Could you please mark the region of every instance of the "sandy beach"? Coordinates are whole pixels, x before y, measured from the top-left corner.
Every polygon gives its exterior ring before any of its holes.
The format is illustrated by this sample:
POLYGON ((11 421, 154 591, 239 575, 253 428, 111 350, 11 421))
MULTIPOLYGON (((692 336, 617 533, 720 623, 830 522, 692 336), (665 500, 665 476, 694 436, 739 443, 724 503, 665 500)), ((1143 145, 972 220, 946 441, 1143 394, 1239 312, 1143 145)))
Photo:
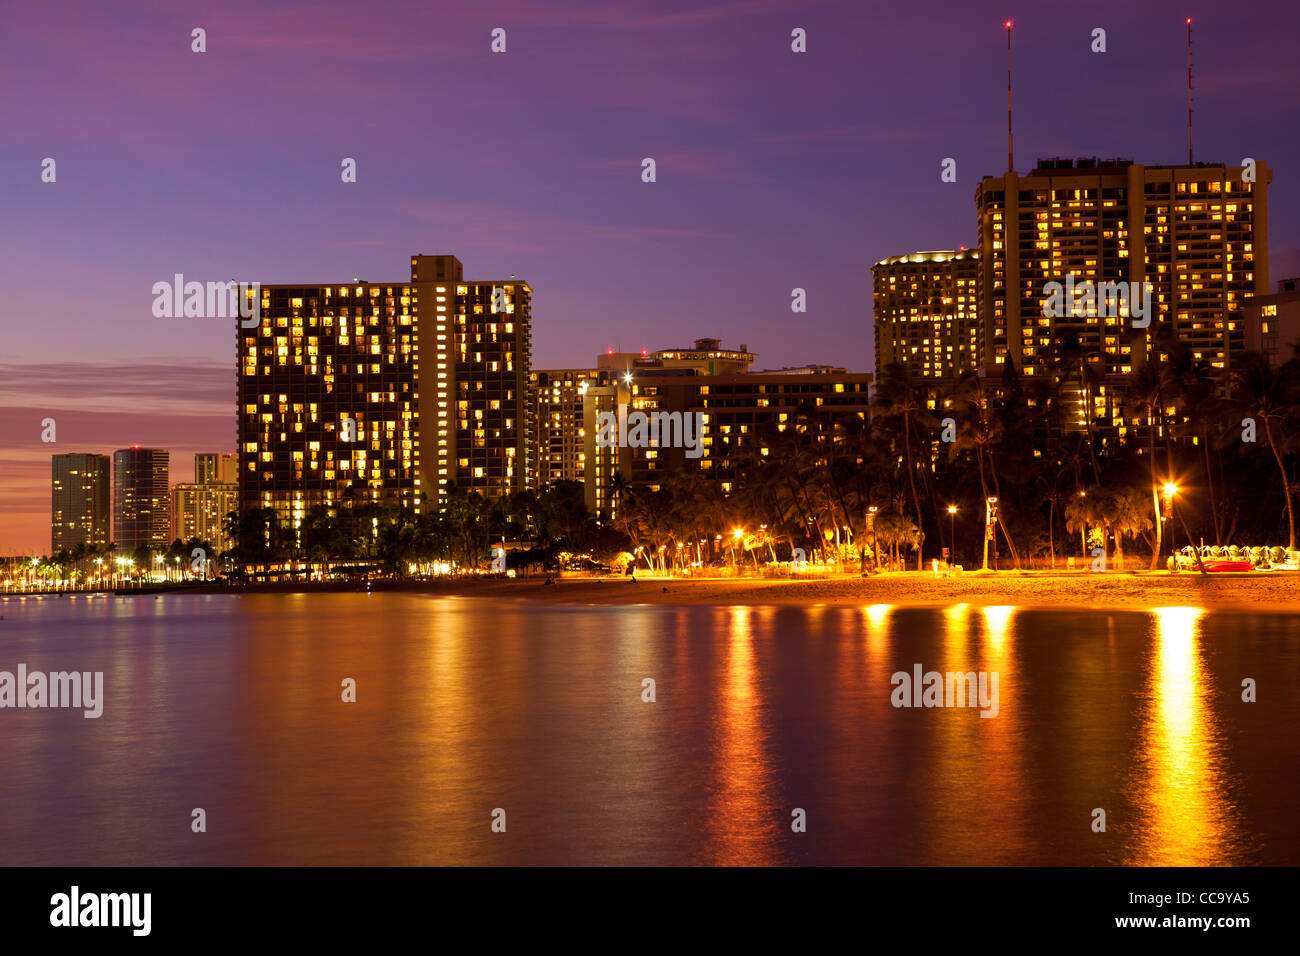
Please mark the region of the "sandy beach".
POLYGON ((1142 608, 1177 606, 1264 611, 1300 611, 1300 574, 1288 572, 1249 572, 1241 574, 1152 573, 1024 572, 969 573, 956 578, 937 578, 927 572, 885 573, 870 578, 846 577, 785 580, 714 578, 698 580, 638 577, 635 583, 620 576, 560 578, 548 586, 543 578, 502 580, 480 579, 399 585, 390 589, 494 599, 521 599, 573 604, 736 605, 949 605, 955 603, 1051 608, 1142 608))

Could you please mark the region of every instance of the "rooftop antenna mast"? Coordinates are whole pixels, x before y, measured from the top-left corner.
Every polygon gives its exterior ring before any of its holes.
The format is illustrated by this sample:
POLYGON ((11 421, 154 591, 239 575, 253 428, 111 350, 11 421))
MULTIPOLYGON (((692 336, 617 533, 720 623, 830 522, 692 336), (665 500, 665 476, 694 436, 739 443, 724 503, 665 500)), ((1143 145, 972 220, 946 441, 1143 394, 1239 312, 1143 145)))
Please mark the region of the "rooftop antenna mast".
POLYGON ((1006 32, 1007 46, 1007 94, 1008 116, 1008 172, 1014 172, 1012 124, 1012 97, 1011 74, 1011 29, 1014 21, 1007 19, 1004 24, 1006 32))
POLYGON ((1192 31, 1191 27, 1192 21, 1190 17, 1186 19, 1187 39, 1187 92, 1188 106, 1187 113, 1188 135, 1188 164, 1193 166, 1193 137, 1192 114, 1192 61, 1191 57, 1192 51, 1192 31))

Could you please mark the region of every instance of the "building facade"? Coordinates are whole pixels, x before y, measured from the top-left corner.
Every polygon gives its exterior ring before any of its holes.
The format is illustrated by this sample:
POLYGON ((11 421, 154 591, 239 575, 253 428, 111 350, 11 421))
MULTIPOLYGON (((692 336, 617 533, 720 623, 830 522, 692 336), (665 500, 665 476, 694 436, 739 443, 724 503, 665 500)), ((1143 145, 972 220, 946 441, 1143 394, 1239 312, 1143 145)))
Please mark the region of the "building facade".
POLYGON ((113 457, 113 541, 121 551, 130 551, 139 547, 166 548, 170 541, 169 451, 162 449, 133 447, 115 451, 113 457))
POLYGON ((236 483, 238 479, 238 473, 236 456, 232 454, 210 453, 195 454, 195 476, 194 480, 196 484, 224 483, 236 483))
POLYGON ((179 483, 172 488, 171 539, 185 542, 196 539, 210 543, 216 554, 230 549, 230 542, 225 530, 226 515, 238 509, 238 486, 232 483, 209 482, 205 483, 179 483))
POLYGON ((694 339, 692 348, 665 349, 654 352, 626 353, 609 350, 597 357, 597 370, 621 375, 647 369, 671 371, 681 374, 695 374, 706 375, 743 373, 748 371, 757 358, 756 353, 750 353, 743 342, 738 350, 722 349, 720 340, 715 338, 694 339))
POLYGON ((420 374, 422 451, 430 498, 443 502, 452 487, 496 499, 528 488, 534 471, 533 446, 535 403, 531 389, 531 287, 515 279, 464 281, 462 264, 453 256, 414 256, 411 264, 424 363, 420 374))
POLYGON ((532 392, 536 401, 533 442, 535 469, 531 487, 540 489, 555 481, 564 480, 581 482, 585 480, 585 439, 584 400, 588 388, 610 385, 618 376, 610 370, 590 369, 556 369, 531 372, 532 392))
POLYGON ((226 532, 226 518, 232 512, 239 512, 236 455, 216 453, 195 454, 195 482, 176 484, 171 491, 171 539, 186 542, 195 539, 209 542, 217 554, 228 549, 231 543, 226 532))
POLYGON ((1276 294, 1256 296, 1245 307, 1246 325, 1246 348, 1262 353, 1270 366, 1275 368, 1297 356, 1297 349, 1300 345, 1300 278, 1279 280, 1276 294))
POLYGON ((1225 369, 1246 346, 1243 308, 1251 297, 1268 291, 1267 199, 1272 173, 1265 162, 1247 169, 1219 164, 1144 166, 1125 160, 1041 160, 1032 172, 984 178, 977 188, 980 273, 975 366, 995 376, 1007 362, 1027 377, 1057 375, 1066 381, 1084 378, 1068 368, 1084 356, 1100 386, 1082 388, 1067 399, 1074 406, 1067 420, 1079 426, 1090 416, 1096 424, 1123 428, 1122 379, 1148 358, 1158 330, 1172 332, 1199 359, 1225 369), (1150 282, 1150 326, 1135 326, 1132 315, 1107 314, 1102 297, 1064 316, 1044 315, 1050 283, 1126 283, 1135 290, 1150 282))
POLYGON ((962 372, 973 367, 978 335, 977 307, 979 278, 979 250, 963 249, 914 253, 881 259, 873 268, 873 305, 876 378, 891 363, 907 364, 914 378, 935 382, 954 382, 962 372))
POLYGON ((865 425, 869 418, 871 375, 828 366, 717 375, 679 374, 673 369, 635 372, 611 385, 587 389, 585 406, 586 498, 588 509, 602 521, 617 519, 616 475, 631 485, 655 491, 673 473, 692 479, 716 482, 723 494, 732 492, 735 478, 760 462, 780 456, 786 431, 826 436, 830 441, 843 440, 855 425, 865 425), (696 425, 687 428, 699 447, 697 454, 678 442, 623 443, 601 446, 598 416, 602 411, 621 417, 634 413, 675 415, 674 423, 692 416, 696 425))
POLYGON ((529 388, 531 289, 519 279, 467 282, 456 256, 412 256, 410 281, 261 286, 261 320, 255 328, 238 327, 238 475, 240 510, 270 508, 284 525, 296 529, 314 506, 345 517, 366 503, 416 510, 441 505, 454 487, 494 497, 527 487, 531 447, 529 388))
POLYGON ((82 544, 103 547, 111 542, 110 512, 110 483, 111 459, 103 454, 53 454, 51 462, 51 546, 54 553, 82 544))

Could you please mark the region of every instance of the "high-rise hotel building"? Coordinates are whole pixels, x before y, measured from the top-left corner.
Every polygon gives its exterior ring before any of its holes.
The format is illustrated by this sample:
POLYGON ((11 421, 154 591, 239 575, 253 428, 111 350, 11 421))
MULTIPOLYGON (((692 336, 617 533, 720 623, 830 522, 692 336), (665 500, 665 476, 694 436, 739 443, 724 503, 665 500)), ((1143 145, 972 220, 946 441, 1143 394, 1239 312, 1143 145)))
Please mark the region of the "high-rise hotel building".
POLYGON ((533 449, 534 470, 533 487, 539 489, 558 480, 581 482, 585 480, 585 439, 584 400, 589 388, 609 386, 617 376, 613 371, 599 369, 555 369, 532 371, 532 389, 536 402, 533 449))
POLYGON ((461 263, 453 256, 414 256, 411 263, 421 345, 421 458, 429 497, 443 502, 452 487, 495 499, 531 486, 535 405, 530 374, 531 352, 531 287, 519 279, 464 281, 461 263))
POLYGON ((139 547, 166 548, 170 543, 169 452, 165 449, 132 447, 115 451, 113 457, 113 541, 121 551, 130 551, 139 547))
POLYGON ((92 454, 61 454, 51 456, 51 532, 52 554, 79 544, 103 546, 110 542, 110 460, 108 456, 92 454))
MULTIPOLYGON (((1064 343, 1071 342, 1103 379, 1118 381, 1145 359, 1158 327, 1167 326, 1195 355, 1223 369, 1245 346, 1243 307, 1251 296, 1268 292, 1267 193, 1273 175, 1265 162, 1253 166, 1253 181, 1245 181, 1242 167, 1213 164, 1145 166, 1126 160, 1041 160, 1032 172, 984 178, 976 189, 980 276, 975 364, 991 373, 1008 362, 1027 376, 1048 374, 1064 343), (1079 316, 1047 317, 1043 313, 1047 282, 1065 283, 1071 273, 1075 281, 1152 283, 1150 328, 1134 329, 1130 317, 1101 315, 1096 307, 1079 316)), ((1091 394, 1094 420, 1123 418, 1115 387, 1103 386, 1091 394)))
POLYGON ((820 435, 833 442, 845 439, 854 427, 864 427, 869 415, 872 375, 826 366, 748 372, 732 369, 713 375, 702 369, 645 366, 620 375, 615 382, 586 389, 584 405, 585 497, 588 510, 601 521, 618 520, 618 498, 615 489, 616 475, 631 485, 655 491, 674 472, 693 481, 712 481, 724 495, 733 491, 735 476, 765 459, 777 460, 788 451, 781 445, 783 434, 820 435), (685 448, 653 444, 648 447, 599 446, 599 414, 625 415, 633 412, 696 417, 698 453, 690 456, 685 448))
MULTIPOLYGON (((649 370, 657 374, 704 375, 737 374, 747 372, 757 357, 742 343, 739 350, 723 349, 719 339, 703 338, 694 341, 692 347, 633 353, 609 351, 598 355, 595 368, 540 370, 531 373, 536 406, 534 450, 536 466, 533 487, 540 488, 557 480, 586 481, 587 467, 585 399, 591 389, 616 390, 591 393, 598 406, 633 378, 649 370)), ((606 476, 613 471, 604 462, 609 450, 601 450, 595 472, 606 476)))
POLYGON ((238 327, 238 468, 241 509, 272 508, 283 523, 295 528, 313 506, 324 506, 336 514, 372 502, 414 509, 439 506, 456 486, 494 497, 527 487, 531 444, 529 427, 530 287, 520 280, 466 281, 456 256, 412 256, 410 281, 262 285, 260 323, 254 328, 238 327))
POLYGON ((961 372, 973 367, 977 338, 977 308, 979 269, 979 251, 972 249, 920 252, 878 260, 873 269, 873 299, 876 378, 884 367, 894 363, 906 365, 915 379, 938 382, 954 382, 961 372))

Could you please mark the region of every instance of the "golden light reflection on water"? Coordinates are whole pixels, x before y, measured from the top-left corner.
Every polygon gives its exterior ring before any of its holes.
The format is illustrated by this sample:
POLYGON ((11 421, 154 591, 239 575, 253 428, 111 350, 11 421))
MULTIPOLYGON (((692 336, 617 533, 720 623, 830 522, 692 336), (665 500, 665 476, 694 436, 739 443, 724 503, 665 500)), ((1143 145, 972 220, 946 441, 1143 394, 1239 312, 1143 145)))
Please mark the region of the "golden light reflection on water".
POLYGON ((1015 623, 1017 606, 985 606, 980 608, 983 626, 981 647, 976 669, 997 675, 997 716, 993 718, 978 717, 970 721, 977 736, 974 761, 978 782, 975 786, 983 809, 984 826, 991 832, 1020 834, 1020 841, 992 847, 986 835, 972 842, 969 853, 991 863, 1022 863, 1034 857, 1030 845, 1035 837, 1032 800, 1026 787, 1030 771, 1028 729, 1031 724, 1022 704, 1023 696, 1020 685, 1023 680, 1018 658, 1023 651, 1015 623))
POLYGON ((985 606, 980 609, 985 621, 986 635, 991 646, 1000 649, 1005 644, 1010 628, 1011 619, 1017 609, 1015 606, 985 606))
MULTIPOLYGON (((866 637, 866 653, 862 656, 860 670, 864 687, 873 689, 890 686, 891 667, 889 654, 892 637, 890 616, 894 606, 886 604, 878 604, 861 608, 861 628, 866 637)), ((869 691, 865 698, 869 703, 871 711, 870 721, 883 720, 892 709, 887 696, 869 691)))
MULTIPOLYGON (((979 720, 973 712, 913 711, 912 715, 924 732, 925 752, 934 756, 918 762, 918 770, 926 776, 918 794, 921 819, 978 819, 985 796, 982 789, 983 770, 971 760, 978 752, 979 720)), ((921 661, 924 670, 962 672, 975 670, 977 665, 971 653, 972 631, 968 604, 943 609, 943 624, 939 647, 942 657, 921 661)), ((920 856, 916 862, 922 865, 937 865, 966 849, 963 839, 946 828, 938 832, 924 834, 918 845, 920 856)))
POLYGON ((1137 807, 1128 865, 1211 865, 1231 862, 1232 844, 1239 843, 1235 836, 1235 809, 1224 795, 1228 784, 1223 768, 1221 737, 1216 716, 1205 700, 1212 689, 1201 647, 1200 620, 1205 611, 1191 607, 1166 607, 1153 609, 1155 629, 1143 736, 1133 783, 1133 797, 1137 807))
POLYGON ((867 633, 872 642, 873 648, 875 647, 878 639, 884 640, 888 634, 888 623, 892 605, 886 604, 876 604, 865 607, 863 610, 867 620, 867 633))
POLYGON ((758 693, 758 679, 754 650, 753 609, 739 606, 729 608, 729 628, 721 710, 718 716, 715 787, 710 800, 707 860, 715 865, 762 865, 774 862, 773 833, 774 828, 772 782, 769 774, 770 760, 765 747, 767 706, 758 693))

